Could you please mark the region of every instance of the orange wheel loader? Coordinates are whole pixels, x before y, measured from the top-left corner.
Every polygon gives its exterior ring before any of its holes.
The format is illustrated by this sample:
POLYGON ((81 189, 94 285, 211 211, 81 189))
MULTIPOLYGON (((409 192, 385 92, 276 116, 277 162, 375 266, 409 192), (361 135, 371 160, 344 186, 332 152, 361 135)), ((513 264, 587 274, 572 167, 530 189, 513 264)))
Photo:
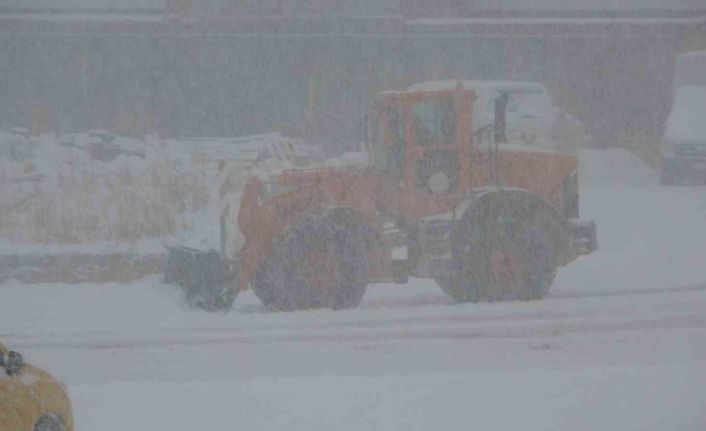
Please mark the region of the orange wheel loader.
POLYGON ((215 292, 228 292, 223 303, 211 302, 212 308, 229 308, 236 293, 249 287, 269 309, 287 311, 321 308, 344 309, 358 306, 370 282, 405 282, 409 276, 434 279, 456 302, 527 300, 543 298, 552 283, 558 268, 597 248, 595 223, 579 220, 578 161, 574 156, 504 142, 504 115, 507 96, 495 99, 495 123, 477 127, 472 123, 476 92, 459 81, 454 87, 381 92, 376 99, 366 145, 369 162, 366 166, 325 166, 314 169, 292 169, 268 176, 253 176, 245 183, 236 224, 245 241, 234 260, 227 261, 216 254, 183 249, 169 253, 173 269, 164 274, 168 281, 190 286, 215 285, 215 292))

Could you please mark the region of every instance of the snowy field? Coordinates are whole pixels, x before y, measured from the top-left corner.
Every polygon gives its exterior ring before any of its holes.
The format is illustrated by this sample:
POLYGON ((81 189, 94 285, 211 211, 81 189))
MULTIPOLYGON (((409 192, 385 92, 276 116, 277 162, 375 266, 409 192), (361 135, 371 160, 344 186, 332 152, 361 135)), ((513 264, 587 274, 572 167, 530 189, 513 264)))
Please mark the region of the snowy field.
POLYGON ((587 430, 706 430, 706 187, 659 188, 655 173, 625 151, 590 151, 582 153, 582 217, 597 220, 600 250, 561 270, 547 300, 533 302, 453 305, 432 280, 412 280, 405 286, 371 285, 362 305, 356 310, 285 313, 267 312, 250 291, 238 296, 233 312, 214 315, 185 308, 177 291, 152 277, 128 285, 0 285, 0 340, 66 382, 72 395, 78 431, 156 430, 587 430))

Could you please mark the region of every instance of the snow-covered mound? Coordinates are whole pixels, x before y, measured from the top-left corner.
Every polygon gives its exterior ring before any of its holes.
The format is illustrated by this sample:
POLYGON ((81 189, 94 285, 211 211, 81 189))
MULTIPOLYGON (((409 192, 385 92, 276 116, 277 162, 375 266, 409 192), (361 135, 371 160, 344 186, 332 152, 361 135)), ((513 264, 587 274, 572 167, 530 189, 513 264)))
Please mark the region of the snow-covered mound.
POLYGON ((300 150, 302 143, 274 133, 234 139, 212 138, 198 138, 163 140, 155 136, 131 138, 98 131, 62 135, 46 134, 32 137, 24 130, 0 131, 0 249, 13 254, 19 247, 30 251, 36 249, 32 244, 86 244, 86 252, 105 251, 113 248, 124 250, 127 243, 137 249, 154 250, 163 244, 182 243, 209 248, 219 247, 219 219, 223 205, 219 195, 226 187, 232 192, 242 185, 252 168, 262 169, 274 160, 281 165, 292 166, 305 157, 300 150))
POLYGON ((162 155, 159 141, 121 137, 102 132, 89 132, 66 135, 49 135, 31 136, 15 133, 0 135, 0 202, 1 206, 0 235, 6 243, 39 243, 134 242, 175 232, 183 226, 182 213, 200 210, 204 205, 205 186, 196 175, 181 170, 162 155))
POLYGON ((640 187, 657 185, 658 176, 654 169, 649 166, 639 157, 630 151, 618 148, 603 150, 583 150, 580 157, 580 181, 583 186, 594 187, 640 187))
POLYGON ((703 143, 706 136, 706 122, 703 115, 704 105, 706 102, 706 86, 685 86, 677 88, 673 108, 667 122, 665 133, 665 138, 672 141, 683 143, 692 143, 699 144, 703 143))

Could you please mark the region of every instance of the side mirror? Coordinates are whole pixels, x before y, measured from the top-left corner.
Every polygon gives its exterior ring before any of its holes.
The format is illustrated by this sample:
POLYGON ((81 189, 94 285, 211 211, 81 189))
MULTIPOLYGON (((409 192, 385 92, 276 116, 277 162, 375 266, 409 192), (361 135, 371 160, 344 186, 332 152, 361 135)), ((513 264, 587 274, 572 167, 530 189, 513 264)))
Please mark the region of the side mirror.
POLYGON ((368 113, 364 117, 363 123, 364 145, 364 149, 369 152, 371 148, 370 129, 369 125, 370 121, 370 117, 368 113))
POLYGON ((495 142, 500 143, 507 143, 506 130, 506 121, 507 107, 509 100, 509 93, 505 92, 495 99, 495 107, 494 111, 495 117, 494 121, 495 129, 495 142))
POLYGON ((10 376, 17 374, 24 366, 24 361, 22 356, 19 352, 11 351, 6 355, 0 354, 0 366, 3 366, 7 375, 10 376))

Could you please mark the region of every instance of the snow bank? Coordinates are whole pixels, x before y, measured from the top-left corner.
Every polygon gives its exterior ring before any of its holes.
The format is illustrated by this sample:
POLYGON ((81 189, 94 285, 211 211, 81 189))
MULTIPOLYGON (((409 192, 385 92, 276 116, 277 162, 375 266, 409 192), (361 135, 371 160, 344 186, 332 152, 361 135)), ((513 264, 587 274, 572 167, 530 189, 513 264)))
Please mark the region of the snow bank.
POLYGON ((265 134, 234 139, 204 138, 161 140, 154 136, 142 138, 127 138, 100 131, 62 135, 29 136, 25 130, 0 131, 0 209, 0 252, 27 254, 38 249, 37 244, 52 244, 58 249, 69 243, 73 252, 90 253, 112 253, 124 250, 155 250, 169 244, 184 244, 202 248, 220 248, 220 217, 223 209, 224 195, 231 195, 232 209, 237 215, 238 193, 250 171, 273 160, 291 165, 300 154, 301 143, 277 134, 265 134))
POLYGON ((185 221, 180 217, 184 213, 201 211, 208 192, 206 184, 192 172, 186 172, 163 156, 163 143, 153 139, 132 139, 98 131, 57 136, 48 134, 35 136, 18 133, 0 135, 0 201, 2 208, 0 231, 6 244, 50 243, 59 244, 93 243, 97 242, 126 243, 168 235, 182 229, 185 221))
MULTIPOLYGON (((658 174, 653 168, 649 166, 637 155, 627 150, 620 148, 601 150, 583 150, 580 155, 580 175, 579 180, 582 187, 590 188, 617 189, 621 191, 627 187, 641 187, 656 186, 658 182, 658 174)), ((582 207, 588 208, 592 205, 582 203, 582 207)))
POLYGON ((665 134, 665 139, 682 143, 706 143, 706 122, 703 114, 706 110, 706 86, 682 86, 677 88, 672 110, 668 119, 665 134))

